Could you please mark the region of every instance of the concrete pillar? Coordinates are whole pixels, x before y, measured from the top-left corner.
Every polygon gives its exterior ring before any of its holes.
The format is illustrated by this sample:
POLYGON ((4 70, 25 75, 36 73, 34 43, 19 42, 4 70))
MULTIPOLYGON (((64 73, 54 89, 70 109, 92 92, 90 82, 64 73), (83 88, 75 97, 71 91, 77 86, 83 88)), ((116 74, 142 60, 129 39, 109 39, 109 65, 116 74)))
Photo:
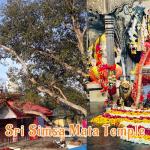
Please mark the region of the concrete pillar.
MULTIPOLYGON (((110 15, 105 15, 105 26, 106 38, 106 42, 107 58, 107 63, 109 66, 113 66, 115 64, 115 60, 114 45, 114 17, 110 15)), ((113 100, 117 99, 114 97, 116 94, 116 83, 113 81, 116 80, 115 76, 112 75, 115 75, 115 70, 108 70, 108 94, 109 100, 113 100)))
POLYGON ((93 114, 101 112, 103 112, 104 102, 107 98, 107 95, 105 94, 103 94, 99 91, 103 88, 100 87, 100 84, 92 82, 91 82, 87 84, 87 91, 90 102, 90 113, 93 114))
POLYGON ((114 45, 114 17, 110 15, 105 15, 105 25, 106 39, 106 43, 107 57, 107 61, 108 65, 113 65, 115 64, 115 60, 114 45))

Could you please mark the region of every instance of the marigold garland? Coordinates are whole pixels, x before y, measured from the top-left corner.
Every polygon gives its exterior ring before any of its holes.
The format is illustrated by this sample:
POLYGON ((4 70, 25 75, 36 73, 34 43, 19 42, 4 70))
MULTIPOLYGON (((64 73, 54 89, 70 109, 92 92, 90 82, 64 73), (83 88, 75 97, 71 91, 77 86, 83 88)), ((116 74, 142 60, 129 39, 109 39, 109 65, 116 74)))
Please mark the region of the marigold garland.
MULTIPOLYGON (((91 119, 91 123, 95 124, 99 126, 101 126, 105 124, 110 124, 112 126, 121 127, 125 127, 129 128, 130 127, 134 128, 136 124, 137 125, 141 125, 139 126, 145 128, 145 135, 143 136, 133 136, 131 139, 127 140, 133 142, 137 143, 141 143, 150 144, 150 112, 149 110, 145 111, 144 110, 140 111, 134 110, 136 111, 128 110, 122 110, 116 109, 112 109, 107 111, 103 114, 98 116, 91 119), (134 117, 137 116, 139 117, 134 117)), ((128 139, 123 139, 126 140, 128 139)))

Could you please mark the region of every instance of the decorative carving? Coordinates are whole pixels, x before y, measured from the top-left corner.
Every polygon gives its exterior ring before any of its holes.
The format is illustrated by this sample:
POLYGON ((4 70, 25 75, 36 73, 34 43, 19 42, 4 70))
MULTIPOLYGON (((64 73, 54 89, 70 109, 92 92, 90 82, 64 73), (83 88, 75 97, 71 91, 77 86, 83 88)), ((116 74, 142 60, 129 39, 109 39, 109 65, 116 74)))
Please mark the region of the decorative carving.
POLYGON ((117 9, 117 8, 121 9, 122 7, 123 6, 127 4, 131 5, 132 4, 136 1, 138 0, 94 0, 90 1, 92 0, 87 0, 87 7, 88 9, 99 13, 100 14, 107 14, 111 13, 117 9))

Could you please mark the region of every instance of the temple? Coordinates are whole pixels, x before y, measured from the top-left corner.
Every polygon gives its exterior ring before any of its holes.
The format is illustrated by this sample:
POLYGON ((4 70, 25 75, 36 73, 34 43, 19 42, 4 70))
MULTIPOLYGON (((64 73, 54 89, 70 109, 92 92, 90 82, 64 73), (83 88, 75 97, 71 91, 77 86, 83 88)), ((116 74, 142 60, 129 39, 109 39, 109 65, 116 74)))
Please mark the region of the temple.
POLYGON ((89 77, 91 82, 88 83, 87 88, 89 92, 89 98, 91 102, 91 108, 90 108, 92 115, 95 111, 99 109, 106 108, 100 112, 103 114, 92 118, 91 123, 98 125, 109 124, 112 126, 120 127, 121 126, 128 128, 134 128, 141 123, 143 128, 145 129, 145 135, 137 137, 138 136, 133 136, 129 139, 122 137, 121 138, 125 140, 134 142, 139 143, 150 144, 149 132, 150 128, 146 126, 150 123, 149 117, 150 113, 150 37, 150 12, 149 14, 150 6, 148 1, 141 1, 141 2, 134 0, 129 1, 127 0, 109 0, 103 1, 99 0, 95 0, 92 2, 88 1, 88 7, 90 19, 89 32, 89 41, 88 45, 90 66, 89 67, 89 77), (96 19, 92 19, 94 15, 96 19), (96 106, 93 102, 98 104, 96 106), (90 34, 93 32, 95 34, 90 34))

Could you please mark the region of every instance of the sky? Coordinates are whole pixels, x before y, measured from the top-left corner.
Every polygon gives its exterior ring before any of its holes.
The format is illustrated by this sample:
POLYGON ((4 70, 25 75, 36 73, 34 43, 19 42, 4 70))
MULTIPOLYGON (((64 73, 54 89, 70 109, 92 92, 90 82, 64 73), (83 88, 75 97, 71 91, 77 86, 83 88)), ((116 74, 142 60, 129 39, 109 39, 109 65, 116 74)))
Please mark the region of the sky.
POLYGON ((5 4, 7 0, 0 0, 0 4, 5 4))
MULTIPOLYGON (((7 74, 6 74, 8 70, 9 65, 4 65, 0 64, 0 82, 5 82, 7 79, 7 74)), ((3 7, 7 0, 0 0, 0 8, 4 8, 3 7)), ((8 64, 12 64, 12 61, 9 59, 7 60, 8 64)), ((2 17, 1 15, 0 18, 2 17)))
POLYGON ((7 74, 6 74, 8 70, 8 67, 0 64, 0 82, 3 82, 1 81, 5 82, 7 79, 7 74))
POLYGON ((13 61, 9 58, 6 59, 1 61, 5 63, 3 64, 0 63, 0 84, 3 83, 5 83, 7 80, 7 72, 10 67, 14 67, 18 68, 22 67, 14 61, 13 61))
POLYGON ((4 5, 6 4, 7 0, 0 0, 0 9, 3 8, 4 5))

